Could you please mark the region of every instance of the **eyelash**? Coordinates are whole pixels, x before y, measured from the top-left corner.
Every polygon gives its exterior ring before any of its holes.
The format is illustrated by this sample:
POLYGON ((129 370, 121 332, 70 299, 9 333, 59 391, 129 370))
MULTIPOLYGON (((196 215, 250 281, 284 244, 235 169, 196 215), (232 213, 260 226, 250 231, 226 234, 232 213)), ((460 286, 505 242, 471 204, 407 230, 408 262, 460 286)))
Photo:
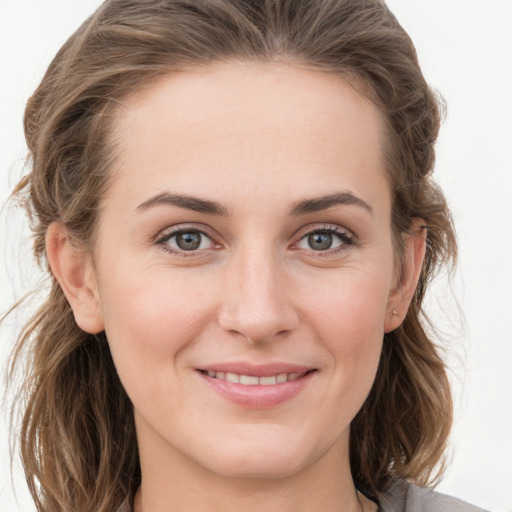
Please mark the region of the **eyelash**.
MULTIPOLYGON (((334 255, 347 250, 350 246, 354 246, 357 242, 354 235, 349 231, 334 225, 318 225, 300 231, 298 235, 298 240, 291 245, 297 245, 307 237, 315 233, 335 235, 341 242, 340 246, 336 248, 323 250, 303 249, 316 257, 325 257, 334 255)), ((193 226, 183 226, 163 233, 155 238, 155 243, 167 252, 175 256, 182 257, 193 257, 213 249, 181 250, 174 249, 168 245, 170 240, 182 233, 191 233, 198 234, 207 238, 218 247, 222 246, 215 242, 214 238, 205 231, 193 226)))

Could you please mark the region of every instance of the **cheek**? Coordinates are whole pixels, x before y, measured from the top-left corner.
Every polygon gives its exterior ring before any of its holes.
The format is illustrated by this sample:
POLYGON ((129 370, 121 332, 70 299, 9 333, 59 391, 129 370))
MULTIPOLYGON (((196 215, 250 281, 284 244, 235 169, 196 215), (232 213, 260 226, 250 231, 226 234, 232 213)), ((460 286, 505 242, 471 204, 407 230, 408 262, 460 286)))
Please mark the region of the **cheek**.
POLYGON ((345 340, 348 345, 350 340, 357 345, 370 341, 377 335, 381 337, 384 332, 384 321, 390 286, 387 277, 377 269, 350 269, 346 268, 335 276, 330 277, 324 281, 317 281, 315 288, 307 287, 310 292, 304 298, 304 310, 312 322, 325 333, 329 339, 339 339, 341 344, 345 340))
POLYGON ((173 385, 173 376, 168 372, 169 364, 173 362, 184 348, 194 343, 210 318, 211 298, 207 293, 196 293, 196 287, 191 282, 184 282, 174 275, 172 279, 162 278, 163 273, 146 271, 143 276, 121 279, 113 277, 104 281, 104 291, 101 295, 106 334, 118 373, 129 394, 133 383, 140 383, 141 377, 151 375, 154 382, 160 382, 167 387, 173 385))
POLYGON ((336 285, 330 283, 308 295, 309 305, 309 323, 314 326, 317 336, 330 354, 332 366, 334 389, 337 389, 336 399, 346 405, 345 410, 355 415, 371 388, 377 371, 384 334, 384 324, 389 286, 387 280, 379 277, 379 273, 370 271, 360 272, 353 271, 335 281, 336 285))

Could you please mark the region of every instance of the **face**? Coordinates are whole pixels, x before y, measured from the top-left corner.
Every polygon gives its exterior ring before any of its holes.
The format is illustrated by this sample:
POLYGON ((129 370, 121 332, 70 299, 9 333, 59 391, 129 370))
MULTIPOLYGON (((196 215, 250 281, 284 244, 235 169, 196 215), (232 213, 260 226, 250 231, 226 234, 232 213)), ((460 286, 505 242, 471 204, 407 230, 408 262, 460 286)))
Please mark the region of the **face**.
POLYGON ((381 346, 398 288, 393 256, 390 222, 391 197, 382 158, 383 132, 378 110, 339 77, 282 64, 231 63, 167 76, 126 101, 118 113, 112 138, 118 157, 113 183, 102 204, 95 246, 93 284, 98 325, 105 329, 119 376, 133 404, 142 457, 182 463, 224 476, 273 477, 289 475, 328 460, 348 460, 348 427, 370 391, 378 364, 381 346))

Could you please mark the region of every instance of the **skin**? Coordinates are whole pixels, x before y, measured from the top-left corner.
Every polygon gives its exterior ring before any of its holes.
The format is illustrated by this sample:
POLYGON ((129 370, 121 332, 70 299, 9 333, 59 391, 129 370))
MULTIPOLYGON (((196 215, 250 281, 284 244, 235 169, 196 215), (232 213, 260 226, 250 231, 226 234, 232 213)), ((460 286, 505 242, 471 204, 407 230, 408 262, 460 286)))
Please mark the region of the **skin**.
POLYGON ((404 274, 394 266, 391 226, 391 194, 382 159, 383 131, 379 110, 339 77, 288 65, 237 62, 220 64, 166 76, 124 101, 111 137, 118 156, 115 177, 101 207, 93 258, 75 251, 60 224, 51 225, 47 239, 48 257, 82 330, 93 333, 105 329, 119 376, 134 405, 143 479, 135 504, 136 512, 261 510, 304 511, 377 510, 374 504, 356 494, 349 467, 348 438, 350 423, 368 395, 376 373, 384 334, 401 324, 415 288, 424 253, 423 237, 407 237, 404 274), (213 391, 197 368, 225 361, 241 361, 262 364, 278 361, 316 369, 300 393, 273 407, 257 408, 238 405, 213 391), (166 193, 192 196, 222 205, 227 215, 206 213, 151 199, 166 193), (348 193, 359 200, 310 212, 290 213, 296 203, 333 194, 348 193), (172 231, 178 228, 203 231, 199 250, 181 250, 172 231), (330 249, 312 248, 310 234, 332 229, 330 249))

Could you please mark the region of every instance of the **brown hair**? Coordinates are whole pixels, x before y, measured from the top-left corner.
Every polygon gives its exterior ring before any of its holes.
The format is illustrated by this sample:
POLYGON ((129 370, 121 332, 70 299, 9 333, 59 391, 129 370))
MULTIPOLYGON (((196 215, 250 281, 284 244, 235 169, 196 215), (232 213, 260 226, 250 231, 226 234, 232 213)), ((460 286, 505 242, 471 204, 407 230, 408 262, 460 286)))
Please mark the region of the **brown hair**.
MULTIPOLYGON (((62 222, 79 243, 91 248, 100 201, 108 186, 114 157, 106 142, 119 101, 165 73, 225 60, 284 61, 340 74, 375 103, 383 115, 387 129, 386 162, 393 193, 392 226, 399 259, 404 235, 410 231, 413 218, 421 218, 428 228, 427 254, 416 293, 402 326, 385 336, 379 369, 370 394, 351 425, 350 450, 353 476, 358 489, 376 498, 396 474, 418 484, 428 484, 437 476, 451 424, 452 405, 444 364, 422 323, 422 301, 430 280, 442 264, 455 261, 456 247, 450 214, 442 194, 430 177, 434 164, 434 147, 440 123, 440 105, 422 76, 412 41, 381 0, 107 0, 61 48, 26 108, 25 131, 31 159, 31 171, 20 183, 14 193, 26 196, 26 205, 33 222, 36 258, 45 263, 45 235, 51 222, 62 222)), ((52 277, 49 297, 22 332, 13 356, 13 369, 27 350, 30 368, 22 389, 24 411, 20 434, 20 447, 27 480, 39 511, 113 512, 132 496, 141 482, 132 406, 118 378, 104 333, 91 335, 81 331, 56 280, 52 277)))

